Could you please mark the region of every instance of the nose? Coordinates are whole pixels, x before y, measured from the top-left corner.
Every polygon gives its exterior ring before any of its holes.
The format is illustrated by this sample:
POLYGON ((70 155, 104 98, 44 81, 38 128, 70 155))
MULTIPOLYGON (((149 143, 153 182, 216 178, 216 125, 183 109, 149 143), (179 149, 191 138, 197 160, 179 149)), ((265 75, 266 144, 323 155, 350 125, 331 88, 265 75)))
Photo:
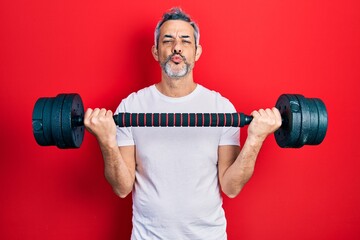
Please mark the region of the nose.
POLYGON ((173 53, 176 54, 181 54, 182 50, 181 52, 181 49, 175 49, 175 47, 173 53))
POLYGON ((182 52, 181 43, 180 45, 179 41, 175 41, 173 49, 173 53, 176 54, 181 54, 182 52))

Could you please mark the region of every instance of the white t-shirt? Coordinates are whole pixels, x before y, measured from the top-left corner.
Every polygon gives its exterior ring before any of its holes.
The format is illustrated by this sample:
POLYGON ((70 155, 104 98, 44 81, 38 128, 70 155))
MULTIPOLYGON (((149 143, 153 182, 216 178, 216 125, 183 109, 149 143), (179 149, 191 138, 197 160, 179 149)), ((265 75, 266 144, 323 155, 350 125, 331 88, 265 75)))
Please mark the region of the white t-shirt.
MULTIPOLYGON (((134 188, 132 192, 133 198, 133 222, 132 239, 136 240, 153 239, 174 239, 179 240, 186 239, 217 240, 226 239, 226 223, 218 179, 218 145, 239 145, 239 128, 227 127, 135 127, 121 128, 117 127, 117 140, 119 146, 136 145, 136 178, 134 188)), ((175 98, 168 97, 160 93, 154 85, 150 86, 130 95, 121 102, 116 112, 149 113, 232 113, 236 111, 232 104, 218 93, 207 89, 198 84, 195 90, 185 97, 175 98)))

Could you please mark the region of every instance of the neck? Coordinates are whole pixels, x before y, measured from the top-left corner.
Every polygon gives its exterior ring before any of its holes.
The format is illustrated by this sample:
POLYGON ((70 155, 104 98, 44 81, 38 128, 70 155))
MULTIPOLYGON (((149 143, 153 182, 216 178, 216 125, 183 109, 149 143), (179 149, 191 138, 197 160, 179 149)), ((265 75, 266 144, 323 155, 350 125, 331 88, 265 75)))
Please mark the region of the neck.
POLYGON ((187 95, 194 91, 197 85, 194 81, 193 78, 192 73, 188 74, 182 78, 176 79, 169 78, 166 74, 162 74, 162 78, 161 82, 157 83, 156 87, 160 92, 166 96, 177 98, 175 97, 182 97, 187 95))

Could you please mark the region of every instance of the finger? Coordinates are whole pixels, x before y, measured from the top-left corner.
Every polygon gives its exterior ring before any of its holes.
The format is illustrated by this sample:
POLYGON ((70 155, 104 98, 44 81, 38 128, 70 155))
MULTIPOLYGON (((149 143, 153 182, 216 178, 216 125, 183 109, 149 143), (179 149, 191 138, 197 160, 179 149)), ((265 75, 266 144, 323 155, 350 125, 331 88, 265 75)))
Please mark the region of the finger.
POLYGON ((275 107, 273 107, 272 110, 273 112, 276 116, 281 118, 281 115, 279 110, 275 107))
POLYGON ((111 110, 107 110, 106 115, 106 117, 112 117, 113 116, 113 112, 111 110))
POLYGON ((94 109, 88 108, 85 113, 84 115, 84 119, 88 119, 91 114, 92 114, 93 110, 94 109))
POLYGON ((274 110, 272 110, 268 108, 266 108, 265 111, 268 116, 269 117, 275 120, 277 119, 275 119, 275 115, 273 111, 274 110))
POLYGON ((260 115, 260 113, 258 111, 254 110, 250 115, 254 117, 255 118, 259 117, 260 115))
POLYGON ((273 107, 272 110, 276 118, 276 122, 280 124, 281 127, 282 124, 282 119, 280 111, 275 107, 273 107))
POLYGON ((258 111, 261 116, 263 116, 267 115, 266 111, 263 109, 259 109, 258 111))
POLYGON ((105 108, 104 108, 100 109, 100 110, 98 115, 101 116, 105 116, 107 111, 105 108))
POLYGON ((99 108, 95 108, 90 116, 91 118, 95 117, 99 115, 100 109, 99 108))

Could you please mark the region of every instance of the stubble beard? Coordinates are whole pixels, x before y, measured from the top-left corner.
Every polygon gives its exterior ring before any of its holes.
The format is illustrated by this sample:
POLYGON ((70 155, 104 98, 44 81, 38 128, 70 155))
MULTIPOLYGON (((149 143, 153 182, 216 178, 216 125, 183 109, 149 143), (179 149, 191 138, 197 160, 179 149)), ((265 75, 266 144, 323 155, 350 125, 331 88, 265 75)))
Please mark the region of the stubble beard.
POLYGON ((173 55, 168 56, 166 60, 162 63, 160 63, 162 69, 168 77, 169 77, 173 79, 179 79, 186 76, 192 69, 193 67, 194 66, 189 63, 188 63, 185 57, 181 55, 178 55, 182 57, 184 65, 183 65, 181 69, 175 69, 173 68, 171 62, 171 58, 176 54, 171 54, 173 55))

